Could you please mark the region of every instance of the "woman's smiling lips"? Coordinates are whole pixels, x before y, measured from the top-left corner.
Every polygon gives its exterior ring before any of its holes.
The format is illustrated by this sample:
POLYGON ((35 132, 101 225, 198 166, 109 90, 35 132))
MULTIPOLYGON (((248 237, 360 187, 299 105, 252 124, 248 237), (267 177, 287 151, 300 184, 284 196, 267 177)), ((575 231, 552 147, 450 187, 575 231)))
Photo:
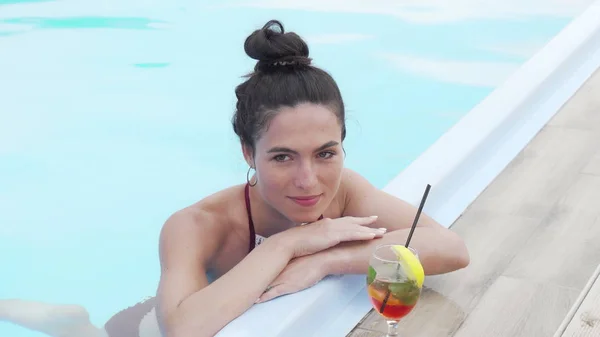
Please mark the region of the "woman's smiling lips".
POLYGON ((318 195, 307 196, 289 197, 289 198, 298 204, 302 206, 307 207, 313 206, 318 203, 319 200, 321 195, 320 194, 318 195))

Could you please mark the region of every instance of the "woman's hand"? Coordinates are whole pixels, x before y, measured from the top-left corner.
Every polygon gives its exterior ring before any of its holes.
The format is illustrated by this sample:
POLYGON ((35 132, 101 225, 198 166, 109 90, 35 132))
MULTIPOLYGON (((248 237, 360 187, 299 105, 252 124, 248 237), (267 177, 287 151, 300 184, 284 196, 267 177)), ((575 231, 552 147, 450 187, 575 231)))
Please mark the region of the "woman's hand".
POLYGON ((326 276, 323 267, 323 262, 319 260, 321 257, 317 255, 309 255, 297 258, 291 261, 275 280, 273 280, 269 286, 256 303, 265 302, 280 296, 297 292, 311 287, 320 281, 326 276))
POLYGON ((381 237, 386 233, 385 227, 380 229, 367 227, 377 221, 377 216, 371 217, 346 217, 335 219, 323 219, 307 225, 295 227, 270 237, 279 240, 279 244, 286 247, 291 254, 293 258, 282 271, 270 284, 256 303, 264 302, 279 296, 296 292, 311 287, 322 279, 326 274, 323 268, 323 257, 315 253, 320 252, 337 245, 342 242, 353 241, 363 241, 381 237))
POLYGON ((351 241, 360 241, 369 240, 383 236, 386 232, 386 228, 372 228, 367 226, 373 224, 377 219, 376 215, 371 217, 345 217, 334 219, 323 219, 306 225, 295 227, 277 234, 284 244, 292 250, 292 257, 295 258, 313 254, 337 245, 342 242, 351 241))

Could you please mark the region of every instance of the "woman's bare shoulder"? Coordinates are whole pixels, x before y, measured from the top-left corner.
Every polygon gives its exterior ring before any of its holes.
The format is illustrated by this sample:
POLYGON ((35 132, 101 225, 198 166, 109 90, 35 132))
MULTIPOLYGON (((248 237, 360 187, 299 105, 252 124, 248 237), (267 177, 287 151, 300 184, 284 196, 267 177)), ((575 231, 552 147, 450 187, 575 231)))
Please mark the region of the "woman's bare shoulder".
POLYGON ((326 212, 324 216, 332 218, 336 218, 340 217, 345 216, 345 211, 354 189, 352 185, 351 176, 356 173, 346 168, 344 168, 342 172, 342 178, 336 194, 326 212))
POLYGON ((163 240, 168 240, 171 238, 178 241, 183 237, 188 236, 192 236, 195 241, 202 241, 203 244, 217 247, 224 242, 236 223, 236 218, 239 218, 239 194, 243 192, 243 187, 238 185, 214 193, 194 203, 174 212, 165 222, 163 226, 161 236, 163 240))
POLYGON ((354 214, 351 210, 352 206, 356 200, 363 200, 367 194, 368 195, 377 189, 364 177, 357 172, 348 168, 343 168, 342 177, 338 191, 339 204, 341 205, 341 215, 362 216, 354 214))

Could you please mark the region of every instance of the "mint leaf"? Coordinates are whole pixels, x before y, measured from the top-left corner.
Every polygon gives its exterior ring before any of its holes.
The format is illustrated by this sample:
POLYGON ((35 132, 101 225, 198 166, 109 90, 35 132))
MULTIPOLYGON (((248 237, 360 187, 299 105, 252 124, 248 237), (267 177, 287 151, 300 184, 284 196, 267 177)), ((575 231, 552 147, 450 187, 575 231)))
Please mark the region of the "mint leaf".
POLYGON ((411 280, 400 283, 393 283, 389 285, 389 289, 393 297, 401 301, 403 305, 409 305, 407 306, 415 305, 419 298, 421 290, 417 285, 414 280, 411 280))
POLYGON ((372 266, 369 266, 367 277, 367 284, 369 285, 375 280, 376 276, 376 272, 372 266))

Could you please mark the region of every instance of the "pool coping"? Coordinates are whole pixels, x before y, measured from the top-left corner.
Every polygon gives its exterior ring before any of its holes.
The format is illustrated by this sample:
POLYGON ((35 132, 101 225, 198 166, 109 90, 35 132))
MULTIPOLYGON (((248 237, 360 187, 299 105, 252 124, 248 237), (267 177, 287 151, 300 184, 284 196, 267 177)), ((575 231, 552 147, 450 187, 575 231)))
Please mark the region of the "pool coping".
MULTIPOLYGON (((433 185, 424 211, 443 225, 449 227, 475 199, 572 96, 600 65, 600 4, 600 0, 596 0, 500 86, 474 108, 388 184, 382 189, 417 206, 427 183, 433 185)), ((315 286, 304 291, 255 306, 226 326, 217 337, 234 337, 255 336, 258 330, 261 336, 309 337, 313 336, 342 337, 350 333, 360 319, 371 309, 371 305, 364 293, 364 275, 346 275, 327 278, 315 286)))

